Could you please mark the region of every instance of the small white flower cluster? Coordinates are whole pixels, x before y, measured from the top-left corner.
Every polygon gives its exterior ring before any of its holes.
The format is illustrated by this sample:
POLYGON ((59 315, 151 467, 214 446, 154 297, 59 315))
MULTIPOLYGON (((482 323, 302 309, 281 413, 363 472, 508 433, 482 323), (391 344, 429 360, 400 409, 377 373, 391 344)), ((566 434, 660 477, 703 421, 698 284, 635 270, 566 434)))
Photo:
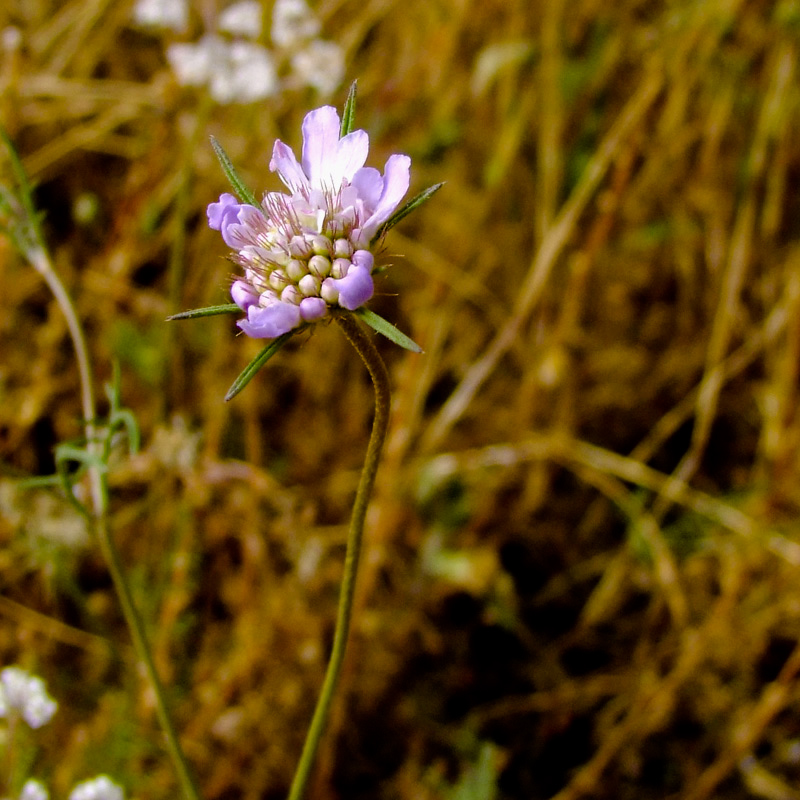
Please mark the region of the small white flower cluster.
POLYGON ((70 793, 68 800, 123 800, 124 796, 122 788, 111 780, 107 775, 100 775, 92 779, 77 784, 70 793))
POLYGON ((0 673, 0 717, 8 717, 18 712, 31 728, 37 729, 49 722, 58 707, 56 701, 48 695, 44 681, 40 678, 27 672, 19 667, 6 667, 0 673))
POLYGON ((19 800, 49 800, 49 794, 47 788, 41 782, 34 779, 29 779, 23 786, 19 796, 19 800))
POLYGON ((146 27, 158 27, 172 30, 179 33, 184 32, 188 25, 188 3, 184 0, 137 0, 133 13, 133 19, 139 25, 146 27))
MULTIPOLYGON (((124 800, 124 794, 122 788, 105 775, 100 775, 94 778, 81 782, 74 787, 68 796, 68 800, 124 800)), ((43 783, 34 779, 29 779, 23 786, 17 800, 49 800, 49 792, 43 783)))
MULTIPOLYGON (((18 713, 32 729, 38 729, 50 721, 58 708, 58 703, 48 694, 44 680, 16 666, 10 666, 0 671, 0 718, 6 718, 18 713)), ((69 795, 68 800, 124 800, 123 789, 105 775, 100 775, 92 779, 77 784, 69 795)), ((30 779, 23 785, 17 800, 49 800, 49 794, 45 785, 38 780, 30 779)))
MULTIPOLYGON (((219 13, 215 32, 204 34, 198 41, 173 43, 166 50, 167 59, 179 84, 184 86, 207 87, 213 99, 220 104, 235 102, 248 103, 274 96, 283 88, 311 87, 326 96, 336 90, 343 80, 345 68, 343 51, 337 44, 319 39, 320 23, 304 0, 275 0, 273 7, 271 37, 274 47, 273 52, 257 42, 262 32, 262 8, 260 0, 239 0, 219 13), (277 75, 285 63, 289 67, 284 87, 277 75)), ((183 32, 188 24, 188 0, 138 0, 133 13, 134 21, 140 25, 183 32)))

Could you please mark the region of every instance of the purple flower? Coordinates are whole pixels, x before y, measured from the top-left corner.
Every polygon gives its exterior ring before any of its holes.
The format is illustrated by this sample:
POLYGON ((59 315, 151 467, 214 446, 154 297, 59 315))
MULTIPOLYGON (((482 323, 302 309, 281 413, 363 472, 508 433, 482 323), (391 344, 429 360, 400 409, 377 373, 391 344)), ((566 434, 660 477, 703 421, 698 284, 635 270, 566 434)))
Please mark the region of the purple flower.
POLYGON ((291 193, 267 192, 259 207, 239 203, 232 194, 224 194, 208 207, 209 226, 220 233, 233 252, 232 258, 245 272, 231 287, 231 298, 247 315, 237 324, 247 335, 257 338, 275 338, 299 326, 324 318, 331 308, 355 311, 368 301, 374 293, 372 239, 396 209, 408 190, 410 179, 410 157, 393 154, 386 162, 383 175, 376 169, 364 166, 370 146, 367 132, 358 129, 340 138, 340 118, 333 107, 325 106, 307 114, 302 125, 303 141, 301 160, 280 140, 275 142, 270 165, 291 193))

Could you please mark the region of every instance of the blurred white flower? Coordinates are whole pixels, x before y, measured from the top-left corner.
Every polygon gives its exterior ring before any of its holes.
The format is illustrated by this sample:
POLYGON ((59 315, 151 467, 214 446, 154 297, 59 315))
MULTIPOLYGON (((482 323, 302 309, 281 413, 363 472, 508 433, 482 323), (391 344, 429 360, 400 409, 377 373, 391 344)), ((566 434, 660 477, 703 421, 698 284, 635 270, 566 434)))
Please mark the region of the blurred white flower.
POLYGON ((105 775, 101 775, 91 779, 77 784, 69 794, 68 800, 123 800, 124 796, 122 788, 105 775))
POLYGON ((30 727, 36 729, 43 726, 51 719, 58 707, 56 701, 48 695, 44 681, 40 678, 25 671, 18 667, 7 667, 0 672, 0 716, 7 717, 12 710, 17 710, 30 727))
POLYGON ((243 41, 234 41, 227 46, 226 60, 216 66, 211 78, 210 91, 213 98, 219 103, 240 102, 254 102, 276 94, 278 87, 278 80, 271 56, 265 48, 257 44, 243 41))
POLYGON ((197 43, 176 43, 169 46, 166 52, 167 59, 174 73, 179 84, 185 86, 202 86, 209 82, 214 63, 219 62, 225 47, 225 42, 219 37, 212 35, 205 35, 197 43))
POLYGON ((262 9, 259 0, 240 0, 222 11, 218 19, 218 29, 231 34, 257 39, 262 29, 262 9))
POLYGON ((315 37, 320 32, 320 24, 307 4, 304 0, 274 0, 271 36, 274 43, 279 46, 289 48, 315 37))
POLYGON ((49 794, 43 783, 33 779, 29 779, 23 786, 19 796, 19 800, 49 800, 49 794))
POLYGON ((291 63, 294 74, 305 84, 316 89, 321 95, 330 95, 339 87, 344 77, 345 69, 345 63, 344 54, 340 46, 333 42, 314 39, 301 49, 292 55, 291 63))
POLYGON ((188 24, 188 0, 137 0, 133 13, 133 18, 136 23, 141 25, 171 29, 177 32, 184 31, 188 24))
POLYGON ((229 42, 216 35, 207 34, 194 44, 184 43, 172 44, 167 51, 167 58, 180 85, 197 86, 208 85, 212 98, 220 104, 235 102, 254 102, 275 94, 278 88, 277 74, 270 54, 264 47, 255 43, 240 41, 229 42))

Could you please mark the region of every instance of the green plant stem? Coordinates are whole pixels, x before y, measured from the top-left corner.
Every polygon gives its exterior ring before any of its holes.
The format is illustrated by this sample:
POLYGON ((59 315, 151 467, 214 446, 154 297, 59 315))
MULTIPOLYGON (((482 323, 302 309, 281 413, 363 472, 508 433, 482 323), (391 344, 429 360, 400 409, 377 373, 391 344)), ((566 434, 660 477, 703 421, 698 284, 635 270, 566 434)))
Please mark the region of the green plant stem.
POLYGON ((100 547, 109 569, 120 604, 138 657, 144 665, 155 700, 156 713, 163 731, 167 748, 178 776, 184 797, 188 800, 200 800, 200 794, 180 745, 177 733, 167 708, 163 686, 158 676, 146 636, 143 622, 135 605, 123 571, 119 552, 110 533, 106 514, 95 518, 94 525, 100 547))
MULTIPOLYGON (((183 753, 165 701, 164 691, 156 671, 142 621, 135 606, 108 523, 108 489, 106 475, 96 466, 89 466, 89 475, 92 513, 90 520, 109 570, 138 657, 145 667, 147 677, 155 698, 156 710, 165 738, 168 749, 186 800, 200 800, 200 796, 183 753)), ((46 251, 41 247, 32 247, 25 252, 26 257, 47 283, 64 315, 76 355, 81 389, 81 398, 88 452, 107 460, 103 442, 98 438, 96 426, 96 407, 90 358, 84 334, 77 312, 69 294, 55 270, 46 251)))
POLYGON ((323 685, 290 791, 288 800, 301 800, 305 794, 321 739, 327 723, 333 698, 338 684, 350 628, 352 608, 365 518, 378 467, 381 452, 388 428, 390 404, 390 387, 387 369, 371 339, 352 315, 337 316, 337 322, 366 365, 373 383, 375 394, 375 413, 372 430, 352 512, 333 645, 323 685))
MULTIPOLYGON (((93 387, 94 385, 90 359, 84 333, 76 310, 69 293, 56 272, 46 251, 40 245, 26 250, 25 255, 30 263, 45 280, 64 316, 75 353, 78 369, 82 408, 88 452, 92 455, 98 455, 103 448, 96 436, 96 407, 93 387)), ((89 471, 90 490, 93 510, 96 517, 105 513, 105 493, 102 486, 103 478, 100 470, 92 467, 89 471)))

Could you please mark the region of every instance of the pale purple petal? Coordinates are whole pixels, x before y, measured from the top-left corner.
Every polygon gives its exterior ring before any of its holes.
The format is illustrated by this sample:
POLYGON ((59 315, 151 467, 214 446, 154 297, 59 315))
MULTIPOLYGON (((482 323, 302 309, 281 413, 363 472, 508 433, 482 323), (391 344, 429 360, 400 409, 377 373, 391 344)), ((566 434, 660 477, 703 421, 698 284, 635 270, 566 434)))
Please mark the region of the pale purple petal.
POLYGON ((411 161, 408 156, 395 154, 388 159, 385 168, 382 194, 369 219, 362 225, 362 229, 367 236, 371 238, 380 226, 389 218, 405 195, 410 183, 410 165, 411 161))
POLYGON ((220 197, 219 201, 208 205, 207 212, 209 227, 215 230, 220 230, 223 223, 224 218, 229 211, 235 206, 238 212, 239 202, 233 195, 224 192, 220 197))
POLYGON ((369 149, 369 136, 364 130, 355 130, 339 140, 335 158, 327 166, 328 176, 321 175, 321 182, 325 185, 338 190, 345 181, 350 182, 354 176, 363 166, 367 158, 369 149))
POLYGON ((358 196, 361 200, 368 211, 368 213, 372 213, 379 201, 383 190, 384 182, 383 178, 378 170, 372 167, 364 167, 355 174, 352 180, 352 185, 357 191, 358 196))
POLYGON ((354 264, 344 278, 332 280, 339 293, 339 305, 348 310, 354 310, 364 304, 372 297, 374 290, 373 280, 368 269, 364 265, 359 266, 354 264))
POLYGON ((293 304, 277 301, 266 307, 262 307, 253 305, 248 308, 246 319, 240 320, 236 323, 244 333, 254 338, 261 338, 272 339, 286 333, 299 325, 301 319, 299 306, 293 304))
POLYGON ((258 246, 258 232, 267 226, 267 222, 262 211, 249 204, 228 205, 223 212, 220 229, 223 239, 228 246, 235 250, 241 250, 246 247, 258 246))
POLYGON ((327 304, 321 297, 309 297, 302 300, 299 305, 300 313, 302 319, 308 322, 314 321, 323 317, 327 312, 327 304))
POLYGON ((363 266, 371 273, 374 267, 374 257, 372 253, 367 250, 361 249, 354 252, 351 259, 353 264, 359 266, 363 266))
POLYGON ((230 293, 233 300, 243 311, 247 311, 252 306, 258 302, 259 296, 250 284, 242 280, 236 280, 231 287, 230 293))
POLYGON ((252 238, 249 236, 250 230, 246 225, 239 224, 238 214, 238 210, 235 212, 228 212, 223 219, 221 230, 223 240, 231 249, 238 250, 252 243, 252 238))
POLYGON ((292 149, 277 139, 273 148, 273 154, 269 166, 270 170, 277 173, 285 185, 293 192, 298 192, 309 187, 308 179, 296 158, 292 149))
POLYGON ((320 179, 326 176, 329 164, 335 159, 339 142, 340 122, 338 114, 335 108, 331 106, 324 106, 307 114, 302 124, 303 145, 302 150, 302 166, 305 174, 315 188, 320 188, 320 179))
POLYGON ((308 114, 303 123, 303 140, 302 165, 312 187, 329 191, 338 191, 345 181, 349 182, 366 161, 369 148, 369 138, 364 130, 353 131, 340 139, 340 120, 335 108, 327 105, 308 114))

